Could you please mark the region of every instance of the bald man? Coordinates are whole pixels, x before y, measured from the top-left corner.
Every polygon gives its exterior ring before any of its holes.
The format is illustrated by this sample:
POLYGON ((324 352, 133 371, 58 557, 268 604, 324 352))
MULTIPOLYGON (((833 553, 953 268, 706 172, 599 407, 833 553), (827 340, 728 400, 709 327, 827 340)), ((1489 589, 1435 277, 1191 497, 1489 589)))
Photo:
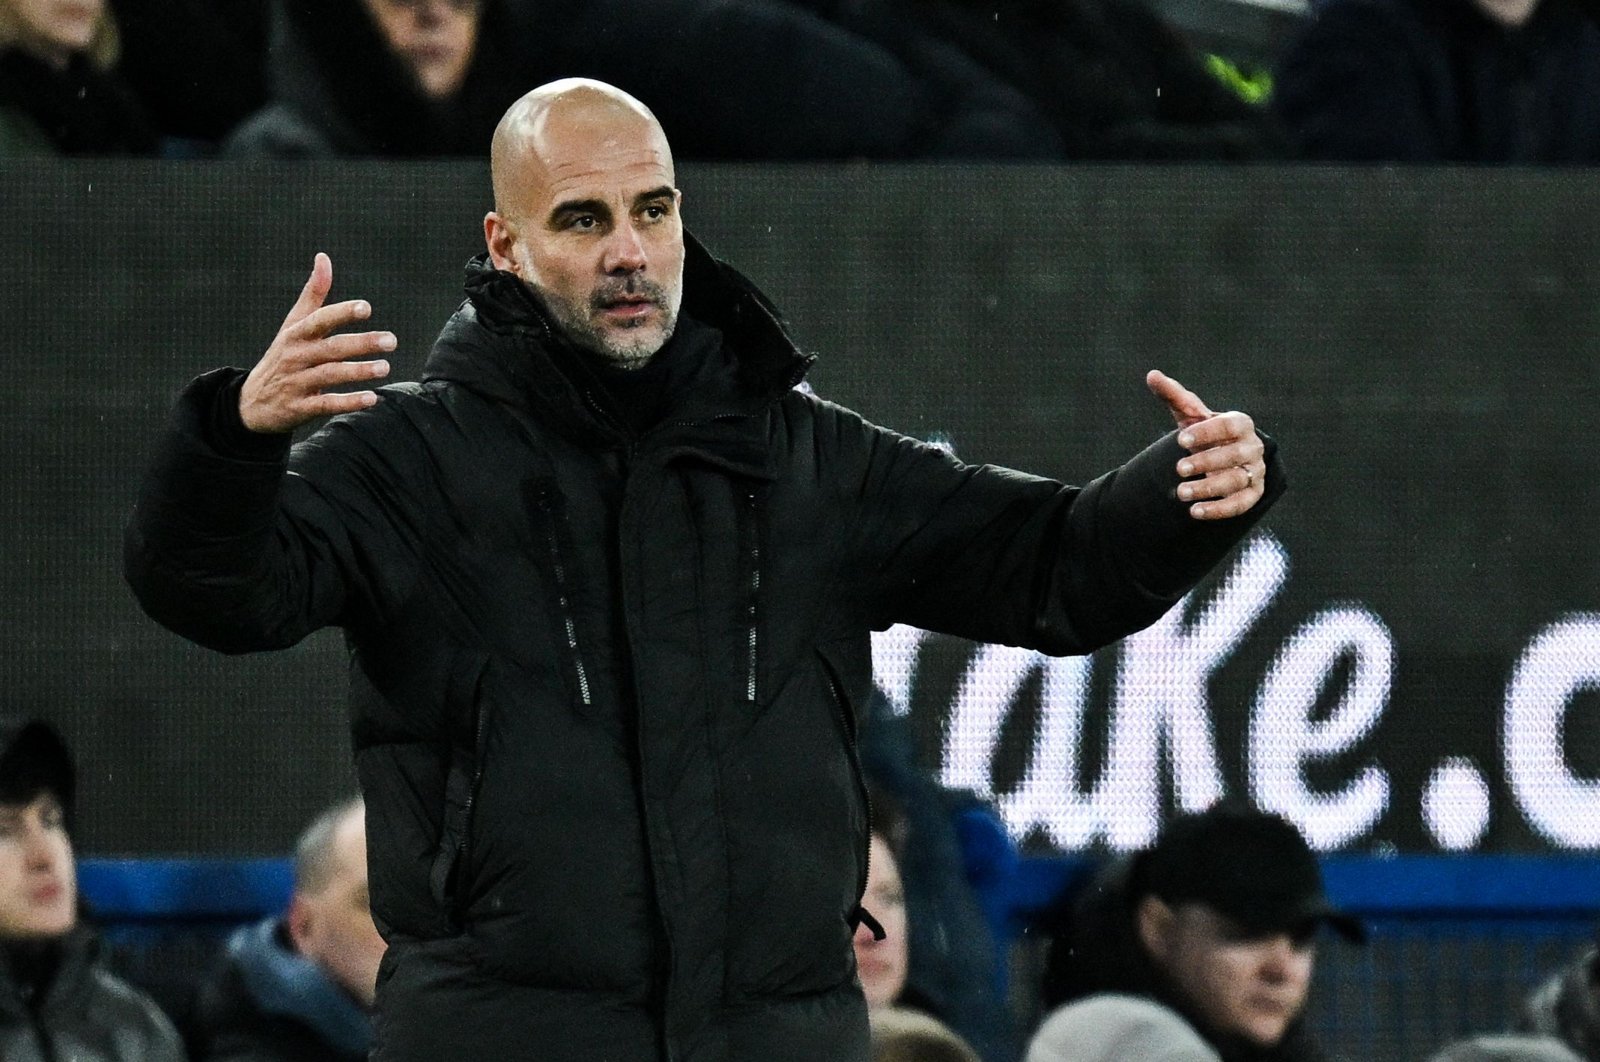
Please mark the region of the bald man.
POLYGON ((182 395, 128 531, 126 575, 150 615, 198 642, 229 653, 283 647, 328 624, 343 626, 352 652, 353 736, 367 813, 372 911, 389 945, 379 977, 376 1058, 638 1062, 866 1062, 869 1030, 851 944, 867 869, 869 815, 853 741, 871 687, 870 630, 898 622, 1060 654, 1087 652, 1156 620, 1242 536, 1282 486, 1275 461, 1244 413, 1217 413, 1159 372, 1148 379, 1180 428, 1084 489, 999 469, 974 467, 795 389, 809 367, 758 290, 686 235, 668 141, 645 106, 605 84, 566 80, 535 90, 508 111, 492 143, 495 208, 485 221, 487 252, 469 266, 465 303, 443 328, 419 383, 363 389, 385 375, 393 334, 358 329, 371 310, 362 300, 328 303, 332 265, 320 254, 300 298, 254 369, 208 373, 182 395), (341 414, 292 450, 287 432, 324 414, 341 414))

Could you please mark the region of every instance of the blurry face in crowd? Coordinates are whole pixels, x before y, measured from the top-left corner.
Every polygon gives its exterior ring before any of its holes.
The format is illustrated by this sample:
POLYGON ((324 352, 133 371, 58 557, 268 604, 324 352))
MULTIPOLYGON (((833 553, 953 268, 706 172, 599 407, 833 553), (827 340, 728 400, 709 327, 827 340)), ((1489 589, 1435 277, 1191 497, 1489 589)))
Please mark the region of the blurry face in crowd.
POLYGON ((903 887, 897 865, 891 849, 881 836, 872 834, 868 880, 862 904, 881 924, 885 932, 884 941, 875 941, 872 932, 866 925, 858 926, 853 941, 859 975, 869 1007, 885 1006, 894 1002, 902 992, 907 978, 907 935, 908 925, 903 887))
POLYGON ((334 838, 334 872, 325 886, 315 893, 296 892, 287 919, 289 933, 298 951, 322 968, 330 977, 364 1005, 373 1005, 378 968, 386 946, 373 924, 369 903, 364 817, 359 809, 345 816, 334 838))
POLYGON ((1261 1046, 1271 1046, 1280 1041, 1307 1001, 1315 954, 1314 938, 1281 932, 1266 936, 1247 934, 1232 921, 1204 904, 1188 903, 1171 907, 1151 896, 1139 907, 1139 928, 1142 942, 1160 970, 1215 1033, 1241 1037, 1261 1046))
POLYGON ((504 123, 496 138, 496 211, 486 218, 486 236, 494 266, 516 273, 538 292, 563 333, 578 346, 628 368, 643 366, 666 342, 674 330, 682 296, 684 240, 670 148, 654 119, 596 89, 580 87, 504 123))
POLYGON ((43 793, 25 805, 0 804, 0 940, 38 939, 63 935, 74 927, 76 920, 76 879, 72 846, 66 832, 63 809, 53 794, 43 793))
POLYGON ((1476 0, 1479 7, 1488 17, 1510 28, 1517 28, 1526 23, 1538 5, 1539 0, 1476 0))
POLYGON ((21 41, 26 49, 58 65, 64 65, 73 54, 87 51, 93 43, 104 13, 104 0, 0 0, 10 6, 21 35, 21 41))
POLYGON ((425 93, 436 99, 449 98, 462 87, 473 58, 477 41, 481 8, 480 0, 365 0, 369 10, 392 51, 407 62, 425 93))

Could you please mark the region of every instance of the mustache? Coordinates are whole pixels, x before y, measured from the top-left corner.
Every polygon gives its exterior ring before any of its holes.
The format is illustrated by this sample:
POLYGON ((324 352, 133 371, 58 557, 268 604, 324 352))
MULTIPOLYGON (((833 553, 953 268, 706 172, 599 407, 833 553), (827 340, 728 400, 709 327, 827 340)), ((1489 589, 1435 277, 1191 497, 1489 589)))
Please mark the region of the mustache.
POLYGON ((634 275, 628 277, 609 280, 593 291, 589 302, 592 309, 599 311, 622 299, 642 296, 655 305, 664 309, 667 304, 666 293, 661 286, 648 279, 634 275))

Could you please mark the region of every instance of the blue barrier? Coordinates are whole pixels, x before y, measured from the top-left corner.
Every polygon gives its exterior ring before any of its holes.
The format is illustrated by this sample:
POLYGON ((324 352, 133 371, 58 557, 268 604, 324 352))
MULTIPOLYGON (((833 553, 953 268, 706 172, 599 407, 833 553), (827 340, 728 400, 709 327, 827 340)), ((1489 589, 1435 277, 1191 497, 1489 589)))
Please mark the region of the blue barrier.
POLYGON ((79 891, 102 923, 203 922, 248 922, 285 908, 293 886, 293 863, 287 858, 200 858, 120 859, 92 858, 78 861, 79 891))
MULTIPOLYGON (((1322 859, 1327 889, 1332 902, 1354 914, 1370 917, 1577 918, 1600 916, 1600 855, 1333 855, 1322 859)), ((98 916, 105 921, 246 921, 283 909, 292 888, 292 861, 280 858, 89 858, 79 861, 80 890, 98 916)), ((989 871, 973 874, 974 886, 1001 939, 1009 938, 1018 926, 1038 916, 1065 890, 1081 881, 1099 863, 1084 856, 1021 856, 989 863, 989 871)))

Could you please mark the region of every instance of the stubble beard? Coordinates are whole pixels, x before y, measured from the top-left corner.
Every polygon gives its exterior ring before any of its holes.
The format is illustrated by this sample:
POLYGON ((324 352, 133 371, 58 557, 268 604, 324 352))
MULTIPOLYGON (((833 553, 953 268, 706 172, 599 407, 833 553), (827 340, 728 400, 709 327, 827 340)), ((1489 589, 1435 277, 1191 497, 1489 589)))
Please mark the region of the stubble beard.
POLYGON ((594 291, 587 302, 580 306, 546 295, 543 301, 555 319, 555 324, 574 345, 625 370, 636 370, 644 367, 671 337, 675 329, 677 314, 667 293, 660 285, 637 276, 609 282, 594 291), (603 323, 601 317, 608 305, 622 295, 645 295, 657 311, 651 318, 608 325, 603 323))

